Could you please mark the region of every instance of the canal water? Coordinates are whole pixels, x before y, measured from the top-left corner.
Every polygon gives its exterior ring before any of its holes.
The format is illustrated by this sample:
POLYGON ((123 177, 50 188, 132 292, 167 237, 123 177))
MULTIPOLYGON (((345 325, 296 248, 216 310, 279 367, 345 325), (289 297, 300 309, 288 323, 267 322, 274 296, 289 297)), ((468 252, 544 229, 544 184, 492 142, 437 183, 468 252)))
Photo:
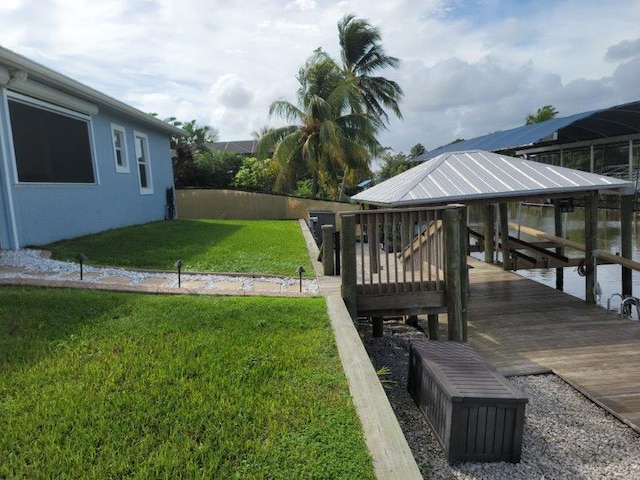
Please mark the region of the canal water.
MULTIPOLYGON (((509 221, 549 233, 554 234, 554 210, 549 206, 509 204, 509 221)), ((619 211, 600 209, 598 216, 598 249, 607 250, 612 253, 619 253, 621 249, 619 211)), ((621 265, 598 265, 597 270, 597 279, 602 291, 599 304, 606 309, 608 297, 615 293, 621 293, 621 265)), ((565 238, 584 244, 584 209, 576 208, 572 213, 564 213, 565 238)), ((578 275, 577 267, 565 267, 564 272, 564 291, 581 299, 585 299, 585 279, 578 275)), ((531 270, 517 270, 518 274, 555 288, 555 269, 533 269, 531 270)), ((640 217, 635 214, 632 229, 632 259, 640 262, 640 217)), ((480 227, 482 223, 480 209, 470 209, 469 225, 480 227)), ((632 271, 633 295, 640 298, 640 272, 632 271)), ((566 248, 565 255, 571 258, 584 258, 584 252, 566 248)), ((611 299, 611 308, 618 311, 620 304, 619 296, 611 299)), ((522 240, 534 242, 540 240, 524 234, 519 235, 522 240)), ((511 230, 510 235, 518 237, 518 231, 511 230)), ((479 258, 483 259, 482 254, 475 254, 479 258)), ((637 318, 635 310, 632 315, 637 318)))

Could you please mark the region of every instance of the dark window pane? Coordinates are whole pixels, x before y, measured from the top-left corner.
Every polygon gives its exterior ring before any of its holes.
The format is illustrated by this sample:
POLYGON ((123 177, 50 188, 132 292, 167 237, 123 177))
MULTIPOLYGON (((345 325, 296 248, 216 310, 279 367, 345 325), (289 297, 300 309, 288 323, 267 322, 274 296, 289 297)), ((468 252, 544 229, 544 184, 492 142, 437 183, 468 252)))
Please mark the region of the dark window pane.
POLYGON ((94 176, 89 139, 88 122, 25 104, 14 100, 9 100, 9 108, 19 182, 94 183, 94 176))
POLYGON ((140 181, 140 185, 143 189, 148 187, 146 171, 146 167, 144 163, 139 163, 140 181))

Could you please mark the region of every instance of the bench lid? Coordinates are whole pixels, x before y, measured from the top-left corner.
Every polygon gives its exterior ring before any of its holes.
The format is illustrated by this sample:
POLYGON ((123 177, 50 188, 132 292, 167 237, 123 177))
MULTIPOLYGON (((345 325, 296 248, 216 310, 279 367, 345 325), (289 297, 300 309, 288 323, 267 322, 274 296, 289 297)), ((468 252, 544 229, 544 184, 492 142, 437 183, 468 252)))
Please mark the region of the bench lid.
POLYGON ((414 354, 418 354, 425 367, 431 372, 434 379, 443 389, 452 401, 469 401, 481 398, 501 400, 520 403, 527 403, 527 399, 522 392, 512 384, 487 361, 469 344, 455 341, 432 341, 424 339, 419 339, 410 341, 410 347, 414 354))

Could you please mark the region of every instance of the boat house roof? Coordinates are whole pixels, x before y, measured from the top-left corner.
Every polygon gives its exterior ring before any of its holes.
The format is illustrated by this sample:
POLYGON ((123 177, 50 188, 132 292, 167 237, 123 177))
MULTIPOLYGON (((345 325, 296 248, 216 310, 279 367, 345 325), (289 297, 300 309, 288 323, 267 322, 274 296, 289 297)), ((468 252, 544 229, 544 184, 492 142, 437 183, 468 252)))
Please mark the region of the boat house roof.
POLYGON ((615 178, 536 162, 480 150, 444 153, 413 168, 353 196, 353 201, 388 207, 405 207, 429 204, 438 205, 453 203, 489 202, 500 199, 534 199, 578 195, 593 192, 628 194, 633 193, 633 183, 615 178))
POLYGON ((618 139, 623 137, 640 135, 640 101, 629 103, 602 109, 575 114, 564 118, 558 118, 493 133, 439 147, 416 158, 417 161, 423 161, 437 156, 443 153, 467 150, 485 150, 494 152, 535 147, 569 146, 618 139))

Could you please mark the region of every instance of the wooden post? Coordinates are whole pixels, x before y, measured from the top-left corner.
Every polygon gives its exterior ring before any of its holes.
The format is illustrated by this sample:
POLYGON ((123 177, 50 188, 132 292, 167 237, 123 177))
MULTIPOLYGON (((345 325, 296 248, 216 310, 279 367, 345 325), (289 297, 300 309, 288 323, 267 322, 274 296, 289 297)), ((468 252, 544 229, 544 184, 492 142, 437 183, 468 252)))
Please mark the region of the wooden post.
POLYGON ((342 252, 341 258, 342 262, 341 268, 342 276, 341 292, 345 305, 354 321, 357 316, 357 278, 356 255, 356 228, 355 215, 342 215, 341 253, 342 252))
POLYGON ((597 225, 598 203, 598 193, 594 192, 589 195, 585 196, 585 265, 588 265, 585 277, 585 301, 589 304, 596 304, 595 291, 595 282, 596 278, 594 274, 593 253, 597 248, 597 225))
POLYGON ((367 215, 367 231, 369 254, 370 271, 373 273, 378 273, 380 252, 380 235, 377 214, 367 215))
MULTIPOLYGON (((560 207, 560 200, 554 202, 554 232, 555 236, 559 237, 564 238, 563 220, 563 216, 560 207)), ((556 289, 563 292, 564 284, 564 269, 561 267, 555 269, 556 273, 556 289)), ((565 251, 564 247, 556 247, 556 253, 560 255, 564 255, 565 251)))
POLYGON ((373 317, 372 320, 372 329, 373 327, 372 335, 373 337, 378 338, 383 337, 383 317, 373 317))
MULTIPOLYGON (((632 223, 633 219, 634 195, 623 195, 621 199, 620 219, 621 225, 621 251, 620 253, 623 258, 632 259, 632 223)), ((633 296, 632 285, 632 270, 623 266, 621 274, 622 292, 623 296, 633 296)))
POLYGON ((462 278, 460 254, 461 250, 460 244, 461 238, 459 215, 461 210, 457 207, 450 207, 443 212, 444 222, 445 258, 446 291, 447 299, 448 331, 448 340, 463 341, 464 337, 462 293, 462 278))
POLYGON ((486 204, 483 209, 484 245, 484 260, 486 263, 493 264, 494 238, 495 233, 494 228, 495 215, 494 210, 494 204, 486 204))
POLYGON ((439 340, 438 323, 438 317, 437 313, 432 315, 428 315, 428 336, 430 340, 439 340))
POLYGON ((405 319, 405 324, 410 326, 417 327, 418 325, 418 316, 416 315, 407 315, 405 319))
POLYGON ((335 257, 334 252, 335 248, 334 241, 334 232, 335 230, 333 225, 322 225, 321 229, 322 231, 322 247, 323 251, 322 256, 322 263, 325 276, 333 276, 335 273, 335 257))
POLYGON ((460 289, 461 293, 462 319, 463 342, 467 342, 468 338, 467 331, 467 318, 469 291, 469 271, 467 263, 467 258, 469 254, 468 223, 468 210, 466 206, 458 206, 458 217, 460 233, 460 280, 461 284, 460 289))
POLYGON ((501 242, 502 250, 501 248, 503 263, 503 270, 511 270, 510 251, 509 239, 508 218, 508 204, 505 202, 499 204, 500 230, 500 234, 501 242))

